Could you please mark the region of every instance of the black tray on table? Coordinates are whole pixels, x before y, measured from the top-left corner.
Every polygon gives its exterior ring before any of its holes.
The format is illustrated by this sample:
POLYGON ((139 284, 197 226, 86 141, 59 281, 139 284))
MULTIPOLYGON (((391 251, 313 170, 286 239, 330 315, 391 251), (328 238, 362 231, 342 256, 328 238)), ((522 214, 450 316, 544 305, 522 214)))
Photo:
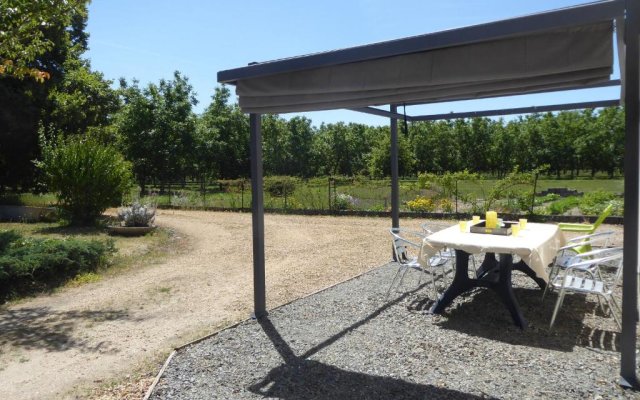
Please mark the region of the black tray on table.
POLYGON ((503 221, 504 226, 495 228, 486 228, 486 221, 481 221, 481 222, 470 226, 470 232, 473 233, 487 234, 500 235, 507 236, 512 234, 512 230, 511 226, 515 224, 519 224, 519 222, 513 221, 503 221))

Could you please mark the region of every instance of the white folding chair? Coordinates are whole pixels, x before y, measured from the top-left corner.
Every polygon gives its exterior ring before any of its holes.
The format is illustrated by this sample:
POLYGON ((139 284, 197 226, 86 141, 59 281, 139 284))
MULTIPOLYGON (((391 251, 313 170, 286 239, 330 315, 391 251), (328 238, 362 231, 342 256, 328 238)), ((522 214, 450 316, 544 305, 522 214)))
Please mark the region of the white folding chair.
POLYGON ((599 298, 604 298, 609 305, 609 309, 619 327, 621 326, 618 314, 621 310, 613 296, 613 291, 618 284, 622 274, 623 252, 622 247, 596 250, 576 255, 567 265, 562 273, 558 273, 548 284, 559 291, 558 296, 549 327, 553 326, 559 310, 563 303, 564 298, 567 292, 574 293, 592 294, 597 296, 601 307, 605 311, 599 298), (602 274, 596 279, 592 270, 605 267, 613 268, 613 279, 609 282, 602 278, 602 274))

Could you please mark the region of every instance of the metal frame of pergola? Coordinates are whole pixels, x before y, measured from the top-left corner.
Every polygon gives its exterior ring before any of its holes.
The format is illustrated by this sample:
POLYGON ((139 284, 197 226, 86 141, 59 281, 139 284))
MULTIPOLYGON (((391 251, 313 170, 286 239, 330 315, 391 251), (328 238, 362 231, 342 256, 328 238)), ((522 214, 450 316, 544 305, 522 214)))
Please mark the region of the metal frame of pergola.
MULTIPOLYGON (((388 111, 372 107, 351 108, 352 110, 390 118, 392 182, 391 186, 392 227, 399 227, 398 129, 397 120, 419 121, 518 114, 611 106, 624 104, 626 111, 625 123, 624 242, 624 254, 620 383, 624 387, 640 388, 636 372, 637 289, 639 252, 640 212, 639 204, 640 190, 640 67, 640 0, 606 0, 563 9, 462 28, 386 42, 262 63, 252 63, 248 66, 218 72, 218 82, 234 84, 240 80, 383 58, 498 39, 514 35, 575 26, 606 20, 615 20, 618 33, 618 49, 624 52, 624 60, 620 63, 621 79, 594 84, 526 92, 525 94, 621 85, 623 89, 621 98, 588 102, 458 113, 411 116, 398 113, 398 104, 391 104, 388 111)), ((254 317, 259 318, 267 315, 265 281, 263 180, 261 134, 261 114, 250 113, 250 141, 252 201, 254 299, 254 317)), ((429 104, 405 102, 401 105, 429 104)), ((497 95, 485 97, 505 97, 497 95)))

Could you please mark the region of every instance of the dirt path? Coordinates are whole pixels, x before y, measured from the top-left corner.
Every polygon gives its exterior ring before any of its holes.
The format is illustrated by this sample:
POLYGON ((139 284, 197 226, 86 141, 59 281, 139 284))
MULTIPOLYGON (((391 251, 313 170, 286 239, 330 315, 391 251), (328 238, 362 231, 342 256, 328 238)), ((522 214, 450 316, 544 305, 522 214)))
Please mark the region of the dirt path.
MULTIPOLYGON (((19 399, 74 398, 88 389, 121 377, 149 360, 160 360, 173 347, 248 317, 252 308, 251 214, 172 211, 159 213, 157 224, 176 230, 181 251, 154 265, 142 265, 120 275, 76 288, 65 289, 51 296, 43 296, 0 309, 0 399, 19 399)), ((390 259, 390 243, 386 231, 391 222, 386 218, 309 217, 267 215, 265 219, 267 272, 267 306, 271 308, 379 266, 390 259)))

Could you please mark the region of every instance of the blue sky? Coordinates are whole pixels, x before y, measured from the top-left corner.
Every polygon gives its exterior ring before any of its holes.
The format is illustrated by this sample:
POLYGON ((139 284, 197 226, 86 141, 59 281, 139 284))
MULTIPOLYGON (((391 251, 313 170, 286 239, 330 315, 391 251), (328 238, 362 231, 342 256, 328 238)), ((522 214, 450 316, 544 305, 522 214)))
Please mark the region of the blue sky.
MULTIPOLYGON (((94 69, 103 72, 106 78, 116 81, 122 76, 128 80, 137 78, 143 85, 172 77, 173 71, 178 70, 188 77, 196 92, 199 102, 194 111, 200 113, 207 106, 217 84, 216 77, 218 71, 243 66, 253 61, 264 61, 400 38, 533 13, 582 3, 586 0, 545 0, 527 1, 505 0, 455 0, 449 1, 421 0, 326 0, 320 1, 266 0, 186 0, 181 2, 164 0, 93 0, 89 8, 89 20, 87 30, 90 34, 88 56, 94 69)), ((406 108, 409 114, 425 114, 479 110, 618 98, 619 88, 607 88, 572 92, 442 104, 406 108)), ((384 118, 343 110, 304 114, 316 124, 343 121, 380 125, 389 123, 384 118)))

